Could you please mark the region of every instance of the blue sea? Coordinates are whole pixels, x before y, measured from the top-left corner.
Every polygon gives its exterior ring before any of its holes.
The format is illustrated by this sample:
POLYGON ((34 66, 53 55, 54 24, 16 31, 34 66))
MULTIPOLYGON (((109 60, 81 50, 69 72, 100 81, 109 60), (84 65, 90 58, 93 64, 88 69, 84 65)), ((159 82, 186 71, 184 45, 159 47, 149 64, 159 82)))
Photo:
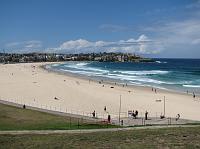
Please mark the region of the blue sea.
POLYGON ((129 85, 146 86, 159 88, 169 90, 181 92, 185 92, 189 91, 190 93, 195 92, 196 94, 200 94, 200 59, 155 59, 156 62, 150 63, 138 63, 126 62, 122 63, 118 62, 67 62, 63 64, 53 64, 48 66, 48 68, 53 70, 81 75, 96 80, 102 80, 113 81, 119 83, 126 83, 129 85))

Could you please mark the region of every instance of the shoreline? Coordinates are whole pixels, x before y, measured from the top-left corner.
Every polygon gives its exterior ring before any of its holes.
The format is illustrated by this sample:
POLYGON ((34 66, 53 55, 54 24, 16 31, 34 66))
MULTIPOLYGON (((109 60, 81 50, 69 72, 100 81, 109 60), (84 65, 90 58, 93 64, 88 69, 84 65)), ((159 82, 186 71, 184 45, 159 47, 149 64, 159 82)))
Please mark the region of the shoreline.
POLYGON ((122 102, 121 117, 127 116, 128 110, 139 110, 139 116, 144 117, 144 114, 147 109, 150 117, 159 117, 163 112, 163 97, 166 96, 166 117, 175 117, 179 112, 181 118, 193 120, 200 120, 200 107, 200 100, 198 95, 196 99, 194 99, 189 95, 181 93, 176 93, 158 89, 156 93, 152 92, 150 87, 143 87, 133 86, 123 87, 120 85, 107 84, 104 81, 104 87, 96 81, 91 80, 91 82, 87 79, 81 78, 74 75, 68 75, 50 71, 41 67, 45 65, 54 63, 21 63, 23 64, 0 65, 1 70, 0 75, 0 84, 2 84, 0 88, 0 95, 2 100, 12 100, 21 103, 29 104, 34 106, 45 107, 48 109, 54 109, 67 112, 89 116, 95 110, 98 116, 106 119, 108 114, 111 114, 111 118, 117 118, 119 114, 119 97, 122 96, 122 102), (107 106, 107 112, 103 110, 104 106, 107 106), (160 103, 155 101, 160 100, 160 103), (110 88, 112 86, 115 88, 110 88))
MULTIPOLYGON (((133 84, 124 83, 115 82, 114 80, 110 79, 109 78, 107 82, 107 80, 103 80, 104 81, 102 82, 101 82, 102 80, 103 79, 90 79, 89 76, 85 75, 77 74, 69 72, 60 71, 55 69, 50 68, 46 68, 47 65, 51 65, 51 63, 46 64, 42 65, 41 64, 41 69, 43 69, 49 72, 49 73, 53 72, 51 73, 55 73, 57 74, 66 76, 73 77, 87 81, 89 81, 89 80, 94 82, 98 84, 99 84, 100 81, 101 83, 102 85, 104 84, 116 86, 121 87, 123 87, 124 84, 124 88, 128 88, 132 89, 136 88, 141 89, 152 90, 152 88, 157 90, 158 91, 172 93, 174 93, 182 95, 182 94, 187 95, 192 97, 192 93, 190 91, 189 93, 182 91, 178 90, 174 90, 165 88, 161 88, 152 86, 149 85, 149 86, 133 84), (127 84, 127 86, 125 85, 127 84)), ((67 63, 65 62, 56 62, 54 63, 52 64, 58 64, 67 63)), ((200 94, 195 94, 198 96, 200 95, 200 94)))

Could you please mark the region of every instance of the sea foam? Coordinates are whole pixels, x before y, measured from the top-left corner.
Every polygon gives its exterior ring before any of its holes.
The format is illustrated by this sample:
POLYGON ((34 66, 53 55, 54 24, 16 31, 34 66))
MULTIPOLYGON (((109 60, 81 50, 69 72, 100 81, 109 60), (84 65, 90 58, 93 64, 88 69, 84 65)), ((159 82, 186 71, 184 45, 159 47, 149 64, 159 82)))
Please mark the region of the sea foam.
POLYGON ((125 74, 134 75, 151 75, 162 74, 166 74, 170 72, 168 71, 154 70, 151 70, 147 71, 114 71, 112 72, 125 74))
POLYGON ((182 85, 185 87, 192 88, 200 88, 200 85, 184 85, 186 84, 182 85))

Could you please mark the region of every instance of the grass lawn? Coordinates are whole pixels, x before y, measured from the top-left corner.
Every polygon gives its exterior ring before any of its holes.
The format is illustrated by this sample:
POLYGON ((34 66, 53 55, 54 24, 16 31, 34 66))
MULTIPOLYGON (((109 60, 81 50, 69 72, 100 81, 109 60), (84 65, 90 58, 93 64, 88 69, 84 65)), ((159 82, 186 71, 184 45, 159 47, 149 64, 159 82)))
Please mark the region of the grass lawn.
POLYGON ((84 129, 101 128, 105 128, 118 127, 116 126, 104 124, 96 123, 95 122, 82 119, 67 117, 55 115, 43 112, 36 111, 32 110, 15 107, 2 104, 0 104, 0 130, 52 130, 77 129, 84 129))
POLYGON ((200 148, 200 127, 189 128, 173 128, 157 129, 135 130, 128 131, 108 132, 99 132, 83 134, 64 134, 42 135, 0 135, 0 148, 20 149, 27 148, 31 149, 34 148, 40 149, 49 148, 59 148, 57 149, 66 148, 86 148, 86 149, 90 148, 94 149, 95 148, 122 148, 141 149, 145 148, 149 149, 162 148, 166 149, 171 148, 175 148, 179 149, 180 148, 191 149, 200 148))
MULTIPOLYGON (((39 149, 50 148, 89 148, 136 148, 136 149, 141 148, 160 148, 187 148, 191 149, 200 148, 200 125, 199 127, 177 128, 152 129, 138 130, 121 131, 113 132, 98 132, 81 134, 58 134, 38 135, 34 134, 30 135, 0 135, 0 148, 5 149, 7 148, 12 149, 35 148, 39 149)), ((117 126, 109 125, 95 124, 90 121, 78 119, 76 118, 64 117, 36 111, 14 107, 0 104, 0 130, 47 130, 58 129, 80 129, 116 127, 117 126), (80 127, 77 125, 79 120, 80 127)))

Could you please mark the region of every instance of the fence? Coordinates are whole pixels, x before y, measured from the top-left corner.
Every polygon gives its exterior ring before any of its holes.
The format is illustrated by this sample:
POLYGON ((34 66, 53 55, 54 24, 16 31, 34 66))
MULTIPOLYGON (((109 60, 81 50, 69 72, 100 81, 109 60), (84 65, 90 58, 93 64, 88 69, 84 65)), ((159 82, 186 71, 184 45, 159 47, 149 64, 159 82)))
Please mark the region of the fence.
MULTIPOLYGON (((79 110, 70 109, 66 107, 59 105, 59 106, 54 105, 42 104, 38 102, 35 101, 35 100, 31 102, 24 102, 23 100, 11 99, 1 99, 1 97, 0 96, 0 100, 6 101, 10 103, 19 104, 22 108, 22 105, 24 105, 34 108, 40 109, 44 111, 48 110, 49 111, 60 113, 70 114, 74 115, 72 116, 80 119, 77 122, 77 127, 79 127, 79 125, 82 117, 83 118, 92 118, 92 112, 88 112, 79 110)), ((103 113, 98 112, 94 114, 96 119, 93 118, 92 120, 97 122, 102 121, 106 121, 108 117, 108 114, 111 115, 111 121, 115 122, 115 124, 120 124, 119 119, 119 113, 111 113, 101 112, 103 113)), ((140 112, 139 111, 138 116, 140 119, 140 120, 138 123, 138 125, 146 125, 144 117, 145 117, 145 112, 140 112)), ((121 119, 131 117, 133 117, 128 114, 128 111, 121 111, 120 114, 121 119)), ((154 113, 150 113, 149 112, 148 117, 160 118, 160 112, 156 112, 154 113)), ((171 124, 171 118, 169 118, 167 124, 171 124)))

